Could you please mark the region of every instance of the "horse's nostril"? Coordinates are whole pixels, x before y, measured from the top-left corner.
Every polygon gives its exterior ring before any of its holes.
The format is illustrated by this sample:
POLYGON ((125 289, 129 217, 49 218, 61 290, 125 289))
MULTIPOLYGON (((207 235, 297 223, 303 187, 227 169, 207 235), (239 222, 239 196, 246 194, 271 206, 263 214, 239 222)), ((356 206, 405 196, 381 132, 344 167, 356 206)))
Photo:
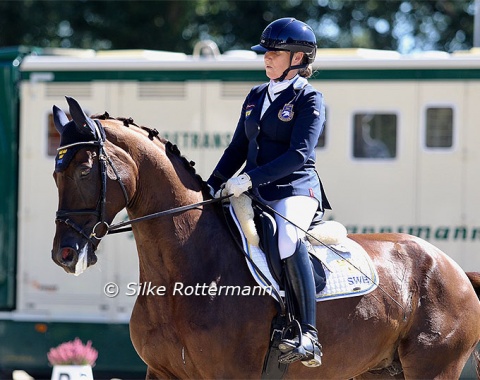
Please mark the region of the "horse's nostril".
POLYGON ((60 254, 61 260, 62 262, 67 263, 73 261, 75 257, 75 251, 71 248, 65 247, 60 250, 60 254))

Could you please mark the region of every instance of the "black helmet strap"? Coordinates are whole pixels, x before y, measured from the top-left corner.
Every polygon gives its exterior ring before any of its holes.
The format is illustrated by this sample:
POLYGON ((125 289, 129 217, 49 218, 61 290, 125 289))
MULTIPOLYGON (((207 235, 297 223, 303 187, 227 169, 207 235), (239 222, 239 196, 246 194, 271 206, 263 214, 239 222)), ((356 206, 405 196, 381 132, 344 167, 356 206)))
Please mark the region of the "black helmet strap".
POLYGON ((289 66, 283 73, 281 76, 273 80, 281 83, 282 82, 291 70, 302 69, 307 67, 308 65, 307 63, 303 63, 299 65, 297 65, 291 66, 291 64, 293 57, 295 53, 294 51, 290 51, 290 55, 289 66))

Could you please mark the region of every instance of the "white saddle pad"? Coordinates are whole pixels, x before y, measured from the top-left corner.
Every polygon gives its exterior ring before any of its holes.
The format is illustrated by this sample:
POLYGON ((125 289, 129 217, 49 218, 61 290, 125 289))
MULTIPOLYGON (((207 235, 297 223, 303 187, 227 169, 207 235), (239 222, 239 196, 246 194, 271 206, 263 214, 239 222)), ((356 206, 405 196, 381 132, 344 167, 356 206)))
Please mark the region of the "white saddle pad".
MULTIPOLYGON (((313 246, 314 253, 324 265, 326 276, 326 285, 324 289, 317 294, 317 302, 320 301, 364 295, 369 293, 378 287, 378 274, 374 265, 371 259, 363 248, 357 243, 352 240, 347 238, 342 244, 329 246, 313 246)), ((264 252, 257 246, 249 244, 242 231, 239 223, 232 208, 230 207, 232 216, 242 237, 242 243, 245 251, 255 264, 258 270, 254 268, 250 261, 246 257, 246 262, 253 277, 256 281, 258 285, 268 291, 269 285, 263 278, 267 277, 269 281, 280 293, 283 297, 284 293, 270 272, 264 252), (258 271, 262 271, 261 275, 258 271)), ((272 291, 267 293, 272 295, 272 291)))

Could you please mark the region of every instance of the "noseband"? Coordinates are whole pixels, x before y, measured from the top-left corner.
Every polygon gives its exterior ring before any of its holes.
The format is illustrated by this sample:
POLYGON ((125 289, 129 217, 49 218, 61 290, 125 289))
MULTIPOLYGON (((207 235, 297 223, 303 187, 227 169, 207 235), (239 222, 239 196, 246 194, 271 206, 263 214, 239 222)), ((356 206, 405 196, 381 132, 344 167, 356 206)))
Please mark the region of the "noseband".
POLYGON ((99 128, 103 128, 98 120, 94 120, 95 122, 97 140, 73 143, 59 147, 57 150, 68 148, 75 146, 91 145, 98 146, 98 157, 100 169, 101 187, 101 193, 95 209, 64 210, 61 209, 56 212, 56 217, 55 221, 63 223, 71 228, 91 242, 94 248, 96 248, 101 239, 107 235, 110 226, 106 221, 105 209, 106 203, 107 171, 107 165, 111 167, 122 190, 125 200, 127 206, 129 202, 128 194, 125 187, 116 169, 106 151, 104 146, 105 142, 100 133, 99 128), (93 227, 90 234, 68 217, 76 215, 94 215, 98 218, 97 222, 93 227), (106 227, 106 231, 102 236, 98 236, 96 230, 102 225, 106 227))

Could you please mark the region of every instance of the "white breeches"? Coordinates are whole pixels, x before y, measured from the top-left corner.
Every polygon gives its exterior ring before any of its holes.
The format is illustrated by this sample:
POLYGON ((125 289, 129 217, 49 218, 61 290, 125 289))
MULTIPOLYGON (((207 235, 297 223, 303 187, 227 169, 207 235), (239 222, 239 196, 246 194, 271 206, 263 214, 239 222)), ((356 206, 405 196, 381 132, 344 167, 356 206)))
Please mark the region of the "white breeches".
POLYGON ((276 201, 265 202, 281 215, 285 217, 285 219, 275 213, 275 218, 278 228, 278 245, 281 259, 285 259, 291 256, 295 251, 298 240, 304 238, 305 234, 302 230, 307 231, 313 219, 318 208, 318 202, 315 198, 304 196, 293 196, 276 201), (302 229, 295 227, 295 225, 302 229))

